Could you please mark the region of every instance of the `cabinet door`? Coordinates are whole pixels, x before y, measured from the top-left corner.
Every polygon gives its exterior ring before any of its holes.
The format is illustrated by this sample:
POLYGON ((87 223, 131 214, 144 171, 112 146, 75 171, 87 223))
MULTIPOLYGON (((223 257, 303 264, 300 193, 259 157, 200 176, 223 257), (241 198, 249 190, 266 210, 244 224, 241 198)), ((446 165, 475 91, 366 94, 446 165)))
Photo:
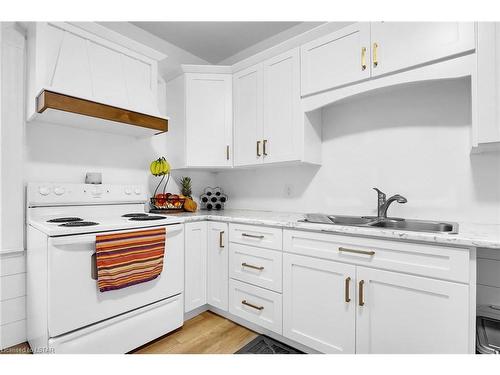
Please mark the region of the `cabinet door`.
POLYGON ((477 129, 473 132, 475 139, 475 143, 483 143, 500 142, 500 36, 500 23, 496 22, 478 22, 477 27, 477 129))
POLYGON ((227 74, 220 74, 188 73, 186 77, 186 103, 185 107, 186 119, 186 155, 187 165, 191 167, 224 167, 231 166, 232 122, 232 98, 231 75, 227 74))
POLYGON ((228 310, 228 223, 209 222, 208 227, 208 256, 207 254, 208 270, 207 297, 207 303, 213 306, 226 311, 228 310))
POLYGON ((390 354, 407 353, 411 354, 426 353, 467 353, 469 345, 469 287, 466 285, 362 267, 357 267, 357 306, 356 353, 385 353, 390 354))
POLYGON ((469 51, 475 48, 474 24, 457 22, 372 22, 371 26, 372 58, 372 77, 398 70, 403 69, 469 51))
POLYGON ((185 313, 206 304, 207 296, 206 286, 207 284, 207 222, 185 223, 185 288, 184 292, 185 304, 185 313))
POLYGON ((262 64, 258 64, 237 73, 233 75, 234 105, 234 165, 239 166, 259 164, 263 162, 262 153, 263 103, 263 79, 262 64))
POLYGON ((299 149, 300 125, 299 121, 301 112, 300 99, 300 84, 299 49, 297 48, 268 60, 263 63, 264 82, 263 86, 264 94, 264 118, 263 147, 264 163, 268 163, 299 160, 302 155, 299 149))
POLYGON ((355 343, 355 266, 291 254, 283 254, 283 335, 287 337, 324 353, 355 353, 355 343))
POLYGON ((361 80, 366 79, 370 77, 370 27, 369 23, 357 23, 305 44, 301 48, 301 94, 304 96, 361 80))

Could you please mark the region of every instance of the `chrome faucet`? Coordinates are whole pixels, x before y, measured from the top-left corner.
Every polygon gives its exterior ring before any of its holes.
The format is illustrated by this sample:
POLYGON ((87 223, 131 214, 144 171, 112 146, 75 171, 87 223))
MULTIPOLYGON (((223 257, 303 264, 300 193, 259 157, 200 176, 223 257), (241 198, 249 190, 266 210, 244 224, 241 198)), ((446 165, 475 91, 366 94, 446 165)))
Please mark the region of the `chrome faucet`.
POLYGON ((387 211, 392 202, 396 201, 399 203, 407 203, 407 199, 404 197, 398 194, 394 195, 387 199, 386 198, 386 194, 377 188, 372 188, 377 192, 378 196, 377 213, 377 217, 380 221, 381 220, 387 219, 387 211))

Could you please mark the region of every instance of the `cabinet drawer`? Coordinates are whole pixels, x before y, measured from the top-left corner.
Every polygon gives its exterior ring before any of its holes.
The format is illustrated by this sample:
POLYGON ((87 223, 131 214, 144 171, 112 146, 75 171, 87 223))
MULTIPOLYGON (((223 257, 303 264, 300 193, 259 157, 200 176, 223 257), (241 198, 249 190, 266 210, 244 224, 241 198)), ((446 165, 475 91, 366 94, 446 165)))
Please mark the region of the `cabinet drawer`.
POLYGON ((264 249, 238 244, 231 244, 229 256, 229 272, 231 278, 253 284, 264 288, 273 290, 280 293, 282 289, 282 252, 272 250, 264 249))
POLYGON ((229 283, 229 312, 248 321, 280 334, 282 333, 282 295, 277 293, 244 283, 231 279, 229 283))
POLYGON ((282 250, 282 230, 279 228, 274 228, 257 226, 240 224, 230 224, 229 231, 229 236, 230 242, 278 250, 282 250))
POLYGON ((312 232, 284 230, 284 251, 297 254, 322 258, 396 271, 468 283, 469 279, 469 250, 464 248, 455 248, 439 246, 364 238, 312 232))

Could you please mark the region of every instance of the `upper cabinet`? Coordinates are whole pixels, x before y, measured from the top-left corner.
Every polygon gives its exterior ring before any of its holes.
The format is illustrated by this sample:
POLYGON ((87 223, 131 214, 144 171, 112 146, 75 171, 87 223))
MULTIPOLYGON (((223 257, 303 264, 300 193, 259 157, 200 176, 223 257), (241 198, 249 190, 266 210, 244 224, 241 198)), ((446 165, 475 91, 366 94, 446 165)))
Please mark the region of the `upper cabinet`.
POLYGON ((301 48, 301 95, 306 96, 323 92, 398 71, 405 70, 466 53, 471 52, 475 49, 475 30, 474 23, 445 22, 374 22, 372 23, 357 23, 305 44, 301 48))
POLYGON ((475 40, 474 23, 454 22, 372 22, 371 27, 372 76, 373 77, 423 64, 474 50, 475 46, 475 40))
POLYGON ((305 96, 364 79, 370 78, 370 23, 357 23, 305 44, 301 48, 301 94, 305 96))
MULTIPOLYGON (((148 118, 161 118, 166 122, 159 112, 158 103, 158 72, 157 63, 167 56, 137 43, 94 23, 75 24, 60 22, 37 22, 28 25, 28 82, 27 119, 33 119, 45 111, 47 107, 66 112, 71 112, 86 116, 146 127, 148 123, 148 118), (45 98, 40 99, 40 94, 45 92, 57 94, 61 98, 58 103, 47 103, 45 98), (75 97, 80 102, 74 102, 75 97)), ((158 132, 163 129, 151 129, 158 132)))
POLYGON ((192 66, 184 65, 183 68, 185 73, 166 84, 167 110, 172 128, 167 139, 168 156, 173 168, 220 168, 231 167, 233 150, 232 143, 232 78, 229 67, 222 67, 192 66))
POLYGON ((263 68, 261 63, 234 74, 233 79, 234 126, 234 166, 262 164, 263 115, 263 68))
POLYGON ((473 127, 473 145, 476 151, 498 150, 500 147, 500 41, 500 23, 494 22, 480 22, 478 25, 477 48, 477 97, 475 102, 477 105, 477 118, 473 122, 476 126, 473 127))
POLYGON ((300 98, 300 66, 299 49, 296 48, 234 74, 233 80, 234 102, 234 166, 242 166, 288 162, 301 162, 320 163, 319 146, 321 139, 321 130, 316 126, 316 122, 302 113, 300 98))

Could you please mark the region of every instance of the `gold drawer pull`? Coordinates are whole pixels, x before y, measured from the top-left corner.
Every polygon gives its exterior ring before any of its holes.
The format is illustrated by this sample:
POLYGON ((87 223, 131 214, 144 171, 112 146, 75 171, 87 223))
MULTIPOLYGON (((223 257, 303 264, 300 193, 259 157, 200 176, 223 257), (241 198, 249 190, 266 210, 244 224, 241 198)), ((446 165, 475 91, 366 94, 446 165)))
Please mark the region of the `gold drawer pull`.
POLYGON ((374 44, 373 42, 373 66, 376 67, 378 66, 378 60, 377 53, 379 45, 375 42, 374 44))
POLYGON ((359 306, 363 306, 365 305, 364 296, 364 280, 360 280, 362 281, 359 281, 359 306))
POLYGON ((264 268, 263 266, 256 266, 249 264, 248 264, 244 262, 244 263, 241 264, 242 267, 252 268, 253 269, 261 271, 265 269, 264 268))
POLYGON ((251 235, 253 234, 242 233, 242 236, 245 237, 260 239, 264 239, 264 235, 251 235))
POLYGON ((341 247, 339 247, 338 251, 341 252, 353 253, 358 254, 368 255, 372 256, 375 255, 375 251, 366 251, 362 250, 352 249, 341 247))
POLYGON ((261 310, 265 309, 264 308, 263 306, 258 306, 248 302, 246 300, 242 300, 241 302, 242 304, 250 307, 260 311, 261 310))
POLYGON ((222 232, 219 232, 219 246, 220 248, 224 248, 225 247, 224 244, 223 237, 224 231, 220 231, 222 232))
POLYGON ((256 144, 256 151, 257 157, 260 157, 261 156, 260 149, 260 145, 261 141, 257 141, 256 144))
POLYGON ((349 287, 351 279, 352 278, 348 277, 345 280, 345 302, 348 303, 351 301, 350 294, 350 287, 349 287))
POLYGON ((268 140, 264 139, 263 142, 263 155, 266 156, 268 155, 266 151, 266 147, 268 140))
POLYGON ((366 70, 367 67, 366 62, 366 51, 367 51, 366 47, 362 47, 361 50, 361 65, 362 71, 366 70))

